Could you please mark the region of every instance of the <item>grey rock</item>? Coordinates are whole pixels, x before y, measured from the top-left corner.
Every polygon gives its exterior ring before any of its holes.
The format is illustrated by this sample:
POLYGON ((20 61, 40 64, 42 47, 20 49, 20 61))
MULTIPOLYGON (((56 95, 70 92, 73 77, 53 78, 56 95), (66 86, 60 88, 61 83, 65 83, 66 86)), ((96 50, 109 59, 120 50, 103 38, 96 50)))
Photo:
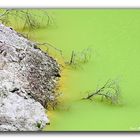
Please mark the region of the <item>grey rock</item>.
POLYGON ((46 53, 42 52, 41 50, 37 48, 35 43, 30 41, 15 31, 7 27, 0 23, 0 131, 36 131, 40 130, 45 127, 46 123, 50 123, 49 122, 48 118, 45 112, 48 106, 54 107, 57 103, 57 96, 54 90, 58 79, 60 76, 59 72, 60 72, 59 66, 57 62, 51 57, 46 53))

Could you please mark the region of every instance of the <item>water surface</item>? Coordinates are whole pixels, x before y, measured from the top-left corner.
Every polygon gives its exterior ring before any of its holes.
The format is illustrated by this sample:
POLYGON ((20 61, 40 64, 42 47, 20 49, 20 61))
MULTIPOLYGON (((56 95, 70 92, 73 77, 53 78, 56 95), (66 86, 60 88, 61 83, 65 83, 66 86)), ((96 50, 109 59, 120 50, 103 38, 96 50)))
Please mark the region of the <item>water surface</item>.
MULTIPOLYGON (((86 48, 92 48, 91 52, 92 56, 88 64, 84 64, 79 68, 75 68, 65 67, 63 71, 63 77, 60 83, 60 92, 64 93, 61 98, 60 103, 57 109, 48 113, 52 124, 44 129, 47 131, 83 131, 116 130, 138 130, 140 123, 140 89, 139 85, 140 81, 140 42, 140 10, 124 10, 120 9, 112 10, 95 9, 91 10, 79 9, 51 9, 47 11, 54 19, 54 25, 46 28, 42 28, 35 31, 34 32, 33 38, 41 42, 47 41, 63 51, 66 60, 69 60, 72 50, 80 51, 86 48), (115 106, 108 103, 100 102, 100 100, 86 101, 82 101, 81 98, 87 95, 87 91, 94 91, 98 86, 102 86, 108 79, 117 79, 120 85, 123 104, 115 106)), ((56 52, 54 55, 56 59, 59 59, 56 52)))

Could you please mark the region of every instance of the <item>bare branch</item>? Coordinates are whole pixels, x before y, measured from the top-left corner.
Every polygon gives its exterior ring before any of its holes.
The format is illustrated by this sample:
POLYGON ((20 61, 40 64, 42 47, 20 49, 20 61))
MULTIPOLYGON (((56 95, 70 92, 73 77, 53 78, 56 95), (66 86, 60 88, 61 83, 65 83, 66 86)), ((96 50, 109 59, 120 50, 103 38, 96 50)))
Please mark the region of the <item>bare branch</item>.
POLYGON ((74 54, 75 56, 74 51, 72 51, 71 58, 69 64, 71 65, 73 63, 74 59, 74 54))
POLYGON ((36 43, 36 45, 43 46, 47 46, 48 48, 48 46, 54 49, 59 52, 62 57, 64 58, 63 55, 62 50, 57 48, 51 44, 47 42, 43 43, 36 43))
POLYGON ((72 49, 70 60, 66 62, 65 63, 69 65, 77 67, 77 66, 81 66, 81 64, 85 64, 88 63, 91 57, 92 50, 90 49, 92 48, 87 48, 79 52, 77 50, 77 52, 73 50, 72 49))
POLYGON ((7 9, 3 12, 5 13, 0 14, 0 17, 5 16, 7 14, 8 14, 9 11, 13 9, 7 9))
POLYGON ((14 17, 17 24, 20 23, 20 26, 24 26, 23 27, 23 29, 33 30, 40 27, 40 26, 47 26, 53 23, 52 21, 53 21, 50 15, 47 15, 49 14, 45 11, 47 10, 40 10, 41 14, 40 16, 34 12, 30 11, 32 10, 26 9, 6 9, 5 11, 4 10, 1 10, 5 12, 2 12, 4 13, 0 14, 1 19, 0 17, 0 20, 1 22, 7 24, 12 23, 11 17, 14 17), (44 25, 43 25, 42 24, 42 22, 43 18, 47 18, 46 19, 44 23, 44 25), (22 22, 22 25, 21 24, 22 22))
POLYGON ((114 104, 118 103, 119 99, 119 91, 120 93, 119 87, 114 81, 108 80, 103 86, 94 92, 89 94, 87 97, 81 98, 85 100, 90 100, 94 97, 97 96, 101 96, 102 97, 102 101, 104 97, 106 99, 109 101, 112 101, 110 102, 114 104))

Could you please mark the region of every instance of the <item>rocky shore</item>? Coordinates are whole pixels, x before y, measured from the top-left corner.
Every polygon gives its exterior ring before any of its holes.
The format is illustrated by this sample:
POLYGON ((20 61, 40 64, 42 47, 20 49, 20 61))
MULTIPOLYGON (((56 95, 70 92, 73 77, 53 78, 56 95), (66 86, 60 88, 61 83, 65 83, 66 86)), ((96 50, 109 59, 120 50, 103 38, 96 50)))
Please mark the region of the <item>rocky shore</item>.
POLYGON ((11 28, 7 27, 0 23, 0 131, 38 131, 45 127, 49 120, 46 114, 46 110, 48 106, 53 106, 57 103, 56 99, 55 88, 58 78, 59 79, 60 75, 59 73, 60 71, 58 63, 51 57, 47 54, 38 49, 35 43, 30 41, 15 31, 11 28))

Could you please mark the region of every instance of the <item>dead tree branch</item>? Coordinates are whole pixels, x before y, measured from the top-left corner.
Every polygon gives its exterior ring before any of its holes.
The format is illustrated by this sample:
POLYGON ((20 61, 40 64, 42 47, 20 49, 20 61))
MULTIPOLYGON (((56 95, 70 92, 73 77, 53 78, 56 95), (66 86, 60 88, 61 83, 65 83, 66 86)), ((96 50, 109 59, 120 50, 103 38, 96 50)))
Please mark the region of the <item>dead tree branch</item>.
POLYGON ((47 42, 43 43, 36 43, 36 45, 41 46, 45 46, 50 47, 59 52, 62 58, 64 59, 64 57, 61 49, 56 48, 56 47, 51 44, 47 42))
POLYGON ((80 65, 88 63, 91 57, 92 50, 90 49, 92 48, 85 48, 85 49, 79 52, 77 50, 77 52, 73 50, 72 50, 70 58, 71 59, 67 62, 65 62, 66 64, 77 67, 77 66, 81 66, 80 65))
POLYGON ((47 26, 53 23, 53 20, 50 15, 49 16, 46 10, 40 10, 38 11, 42 13, 41 14, 40 16, 36 13, 32 11, 34 10, 24 9, 5 9, 7 10, 2 9, 0 13, 0 21, 5 24, 8 24, 9 27, 9 23, 13 23, 12 19, 13 17, 17 24, 19 23, 21 25, 22 22, 23 29, 33 30, 40 27, 41 25, 42 27, 42 20, 46 19, 46 24, 44 21, 45 26, 47 26))
POLYGON ((10 10, 13 10, 11 9, 6 9, 1 15, 0 13, 0 17, 7 15, 10 10))
POLYGON ((98 89, 94 92, 90 93, 87 97, 81 98, 84 100, 92 100, 93 97, 97 96, 101 96, 103 101, 104 98, 109 101, 113 104, 117 104, 119 100, 120 92, 120 91, 119 87, 115 81, 108 80, 102 87, 98 89))
POLYGON ((69 63, 70 65, 73 64, 74 54, 75 56, 74 51, 72 51, 71 58, 69 63))

